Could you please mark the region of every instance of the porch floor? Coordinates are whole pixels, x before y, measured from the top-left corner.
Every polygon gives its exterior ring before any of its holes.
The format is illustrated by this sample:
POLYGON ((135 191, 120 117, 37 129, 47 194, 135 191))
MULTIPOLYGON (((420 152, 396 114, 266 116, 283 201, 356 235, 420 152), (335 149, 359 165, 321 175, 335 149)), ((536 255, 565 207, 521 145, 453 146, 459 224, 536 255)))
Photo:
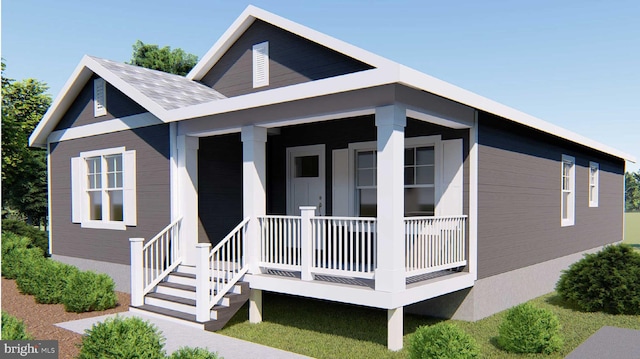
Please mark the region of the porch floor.
MULTIPOLYGON (((341 284, 360 287, 366 287, 372 290, 375 290, 375 280, 370 279, 335 276, 320 274, 313 275, 315 281, 327 282, 335 284, 341 284)), ((416 285, 420 285, 427 281, 459 273, 459 271, 451 270, 443 270, 434 272, 410 277, 406 278, 406 284, 408 288, 412 287, 416 285)), ((301 279, 301 272, 297 271, 292 271, 271 269, 267 269, 264 274, 272 276, 301 279)))

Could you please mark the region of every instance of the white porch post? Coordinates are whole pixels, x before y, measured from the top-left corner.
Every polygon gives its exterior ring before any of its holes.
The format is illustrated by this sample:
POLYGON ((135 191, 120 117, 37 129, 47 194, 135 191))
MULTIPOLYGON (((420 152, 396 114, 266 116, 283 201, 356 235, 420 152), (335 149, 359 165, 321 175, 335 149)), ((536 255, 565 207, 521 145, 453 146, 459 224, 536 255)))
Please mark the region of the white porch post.
POLYGON ((197 259, 196 260, 196 320, 199 322, 205 322, 210 320, 210 292, 211 290, 210 285, 211 281, 210 279, 211 273, 209 263, 209 255, 211 248, 211 243, 197 243, 195 250, 197 259))
POLYGON ((131 278, 131 306, 142 306, 144 303, 144 297, 143 290, 144 292, 143 271, 143 248, 144 238, 130 238, 130 250, 131 260, 130 264, 131 278))
MULTIPOLYGON (((241 132, 241 138, 243 145, 243 215, 250 218, 247 227, 246 249, 245 254, 249 273, 256 274, 260 273, 259 263, 260 257, 260 232, 258 216, 266 214, 266 149, 267 133, 266 128, 254 126, 243 126, 241 132)), ((251 323, 262 322, 262 292, 251 288, 249 314, 251 323)))
POLYGON ((378 242, 377 251, 377 268, 375 272, 375 287, 376 291, 399 292, 405 289, 405 273, 404 208, 404 129, 406 125, 406 109, 398 104, 375 108, 375 123, 377 127, 377 238, 378 242))
POLYGON ((387 339, 388 349, 394 351, 400 351, 403 347, 403 306, 398 308, 392 309, 387 310, 388 324, 388 337, 387 339))
POLYGON ((312 242, 311 219, 315 214, 316 206, 300 206, 301 216, 301 279, 304 281, 312 281, 313 277, 311 273, 311 268, 313 253, 312 242))
POLYGON ((181 135, 177 137, 178 167, 178 175, 179 212, 182 217, 181 232, 181 247, 183 250, 184 264, 191 265, 196 265, 196 254, 195 247, 198 242, 198 185, 197 162, 199 143, 199 139, 196 137, 181 135))

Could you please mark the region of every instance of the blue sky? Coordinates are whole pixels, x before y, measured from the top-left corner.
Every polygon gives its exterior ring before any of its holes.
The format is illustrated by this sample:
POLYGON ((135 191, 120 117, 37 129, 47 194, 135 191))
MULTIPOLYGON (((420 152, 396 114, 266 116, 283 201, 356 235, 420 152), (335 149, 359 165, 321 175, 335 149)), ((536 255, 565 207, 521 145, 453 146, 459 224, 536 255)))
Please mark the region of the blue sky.
MULTIPOLYGON (((590 0, 490 1, 321 1, 255 0, 252 4, 350 43, 611 146, 640 158, 640 13, 640 0, 594 1, 590 0)), ((103 1, 68 0, 4 0, 2 4, 2 55, 7 65, 6 76, 14 79, 35 78, 48 83, 55 97, 85 53, 118 61, 129 61, 135 40, 181 48, 201 58, 250 2, 240 1, 190 0, 176 1, 113 0, 103 1)), ((640 170, 640 164, 628 164, 628 170, 640 170)))

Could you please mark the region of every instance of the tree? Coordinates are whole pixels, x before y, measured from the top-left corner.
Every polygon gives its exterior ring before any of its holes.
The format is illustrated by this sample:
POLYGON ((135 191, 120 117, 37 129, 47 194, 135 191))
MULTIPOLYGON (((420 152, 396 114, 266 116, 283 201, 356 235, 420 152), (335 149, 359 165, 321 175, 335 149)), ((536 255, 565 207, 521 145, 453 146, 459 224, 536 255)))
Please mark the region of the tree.
POLYGON ((196 64, 198 60, 198 56, 186 52, 179 48, 171 50, 168 45, 160 49, 158 45, 146 44, 138 39, 133 46, 133 53, 129 64, 135 65, 151 69, 158 70, 183 76, 187 74, 196 64))
POLYGON ((11 209, 16 210, 25 215, 30 222, 40 224, 47 214, 47 187, 46 154, 44 150, 28 147, 28 138, 47 110, 51 102, 51 97, 45 92, 49 89, 46 84, 34 79, 28 79, 20 81, 5 78, 4 73, 6 66, 2 61, 2 204, 3 210, 11 209))
POLYGON ((640 170, 637 172, 625 172, 625 211, 640 211, 640 170))

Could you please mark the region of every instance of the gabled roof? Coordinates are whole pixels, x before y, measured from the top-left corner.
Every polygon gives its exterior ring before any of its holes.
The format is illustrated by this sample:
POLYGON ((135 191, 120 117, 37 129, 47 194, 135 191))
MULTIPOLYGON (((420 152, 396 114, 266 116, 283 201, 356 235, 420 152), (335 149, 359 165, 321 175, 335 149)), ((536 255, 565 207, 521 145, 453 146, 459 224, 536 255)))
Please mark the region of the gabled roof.
POLYGON ((46 146, 47 137, 90 76, 91 72, 96 73, 164 122, 171 122, 212 115, 354 90, 391 84, 400 84, 431 93, 467 106, 493 114, 566 140, 580 144, 628 161, 635 162, 635 157, 603 144, 438 79, 261 9, 249 5, 185 78, 114 62, 85 56, 30 138, 30 145, 35 146, 46 146), (198 83, 233 44, 250 26, 257 19, 278 27, 374 67, 370 70, 268 90, 230 98, 226 98, 217 92, 198 83), (175 98, 177 93, 192 93, 194 97, 184 96, 175 98))
POLYGON ((34 130, 29 140, 31 146, 46 146, 47 138, 90 78, 95 74, 101 77, 157 117, 161 119, 166 118, 168 111, 227 98, 215 90, 199 83, 181 76, 90 56, 84 56, 75 70, 38 125, 34 130))

